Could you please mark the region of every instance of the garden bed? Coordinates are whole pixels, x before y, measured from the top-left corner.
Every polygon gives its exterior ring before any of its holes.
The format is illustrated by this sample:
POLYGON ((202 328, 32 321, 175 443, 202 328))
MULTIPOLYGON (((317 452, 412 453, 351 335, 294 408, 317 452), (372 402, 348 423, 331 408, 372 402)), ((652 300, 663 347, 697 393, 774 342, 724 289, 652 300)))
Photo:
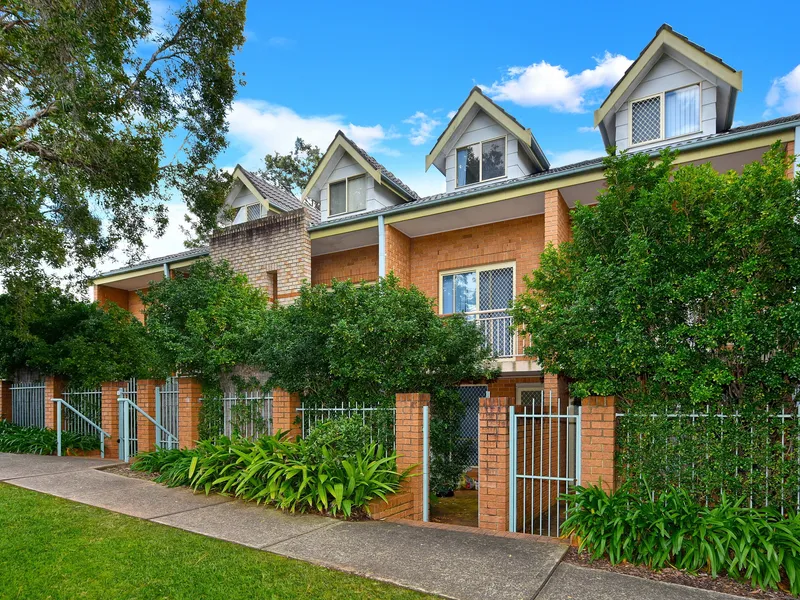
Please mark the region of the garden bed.
POLYGON ((663 582, 681 585, 760 600, 798 600, 786 591, 755 589, 746 582, 740 582, 725 576, 711 577, 708 573, 700 572, 693 574, 673 568, 666 568, 660 571, 654 571, 644 566, 622 563, 613 566, 607 559, 592 560, 586 552, 579 553, 576 547, 571 547, 563 557, 563 561, 570 564, 663 582))

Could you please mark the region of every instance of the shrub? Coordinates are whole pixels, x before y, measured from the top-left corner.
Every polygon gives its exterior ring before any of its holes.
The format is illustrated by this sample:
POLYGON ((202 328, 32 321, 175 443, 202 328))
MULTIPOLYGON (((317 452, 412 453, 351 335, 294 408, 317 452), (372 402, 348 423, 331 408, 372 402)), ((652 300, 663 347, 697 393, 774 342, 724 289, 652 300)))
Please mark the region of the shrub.
POLYGON ((744 506, 744 498, 734 500, 723 494, 714 507, 701 506, 686 490, 674 489, 660 493, 652 501, 647 493, 643 495, 633 493, 626 486, 611 495, 598 487, 578 488, 574 495, 566 496, 569 516, 562 527, 565 535, 575 534, 580 540, 579 550, 587 550, 594 560, 606 556, 614 565, 623 561, 645 565, 656 570, 669 566, 693 572, 704 569, 714 577, 723 572, 734 578, 750 581, 754 587, 776 588, 783 579, 787 580, 791 593, 800 594, 800 516, 794 514, 784 517, 775 508, 751 508, 744 506))
MULTIPOLYGON (((57 434, 54 430, 36 427, 26 427, 14 424, 7 421, 0 421, 0 452, 39 454, 51 455, 57 452, 57 434)), ((94 435, 84 435, 62 430, 62 451, 73 450, 89 451, 99 449, 99 438, 94 435)))
POLYGON ((351 458, 368 446, 371 440, 371 431, 363 422, 359 415, 328 420, 314 426, 306 438, 306 445, 309 459, 318 463, 323 457, 323 450, 327 449, 333 458, 351 458))
POLYGON ((287 441, 282 434, 263 437, 254 442, 238 437, 201 442, 195 450, 160 450, 140 455, 133 469, 160 473, 156 480, 171 485, 191 485, 192 489, 233 495, 249 501, 270 503, 280 508, 303 512, 309 509, 349 517, 357 510, 365 510, 371 500, 397 491, 404 476, 395 470, 396 454, 387 456, 382 446, 377 444, 365 445, 347 456, 319 443, 313 452, 307 440, 287 441))

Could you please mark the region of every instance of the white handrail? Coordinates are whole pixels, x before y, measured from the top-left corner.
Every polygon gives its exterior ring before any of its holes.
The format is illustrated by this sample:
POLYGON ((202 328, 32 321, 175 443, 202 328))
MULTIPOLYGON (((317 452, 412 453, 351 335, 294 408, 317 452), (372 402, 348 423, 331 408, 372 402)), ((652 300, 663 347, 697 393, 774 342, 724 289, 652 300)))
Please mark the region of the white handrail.
MULTIPOLYGON (((165 428, 137 405, 128 398, 124 396, 123 388, 119 388, 117 394, 117 400, 121 405, 126 402, 128 406, 133 408, 139 413, 153 423, 154 426, 160 430, 170 438, 177 444, 179 444, 178 437, 165 428)), ((125 436, 122 436, 126 441, 124 445, 120 440, 120 447, 126 446, 123 452, 125 456, 120 458, 128 463, 130 459, 127 441, 128 435, 126 434, 130 431, 129 416, 128 411, 119 411, 125 418, 124 426, 125 436)), ((119 429, 123 429, 123 424, 121 421, 119 429)))
POLYGON ((61 432, 62 434, 62 405, 68 408, 79 417, 100 433, 100 450, 101 458, 104 458, 104 436, 109 438, 112 437, 97 424, 92 421, 71 405, 61 398, 52 398, 51 400, 56 403, 57 421, 57 455, 61 457, 62 453, 61 432))

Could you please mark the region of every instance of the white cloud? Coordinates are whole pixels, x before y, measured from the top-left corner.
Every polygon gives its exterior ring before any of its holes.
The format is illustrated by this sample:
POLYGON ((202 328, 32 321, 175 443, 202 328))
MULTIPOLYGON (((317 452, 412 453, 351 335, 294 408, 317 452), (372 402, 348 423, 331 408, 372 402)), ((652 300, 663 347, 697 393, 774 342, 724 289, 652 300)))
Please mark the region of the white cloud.
POLYGON ((558 167, 572 164, 604 156, 605 152, 601 149, 574 149, 565 151, 547 151, 546 153, 552 167, 558 167))
POLYGON ((268 45, 274 47, 286 47, 291 46, 295 43, 293 40, 285 37, 279 36, 273 36, 268 39, 267 42, 268 45))
POLYGON ((245 167, 256 168, 261 166, 264 156, 271 152, 288 153, 293 147, 297 137, 318 146, 324 151, 340 129, 357 144, 367 151, 392 155, 392 150, 384 147, 383 142, 399 136, 392 128, 385 128, 379 124, 368 126, 349 123, 341 115, 303 116, 287 107, 256 100, 245 100, 234 101, 228 117, 230 138, 233 143, 244 148, 245 152, 240 161, 245 167))
POLYGON ((585 126, 577 127, 577 131, 580 133, 595 133, 598 131, 596 127, 585 126))
POLYGON ((786 75, 773 80, 772 84, 765 99, 767 109, 763 115, 768 116, 775 112, 785 114, 800 113, 800 64, 786 75))
POLYGON ((595 58, 596 66, 573 75, 560 65, 552 65, 544 61, 524 67, 516 66, 508 69, 505 78, 488 86, 479 86, 495 100, 507 100, 522 106, 545 106, 561 112, 584 112, 588 103, 587 93, 597 89, 611 87, 620 79, 632 61, 623 55, 612 54, 607 51, 601 58, 595 58))
POLYGON ((424 112, 418 111, 413 115, 402 122, 412 125, 411 132, 409 139, 410 143, 415 146, 424 144, 432 137, 434 129, 440 125, 440 121, 428 116, 424 112))
POLYGON ((448 119, 452 119, 457 113, 457 111, 456 110, 452 110, 447 113, 447 117, 448 119))

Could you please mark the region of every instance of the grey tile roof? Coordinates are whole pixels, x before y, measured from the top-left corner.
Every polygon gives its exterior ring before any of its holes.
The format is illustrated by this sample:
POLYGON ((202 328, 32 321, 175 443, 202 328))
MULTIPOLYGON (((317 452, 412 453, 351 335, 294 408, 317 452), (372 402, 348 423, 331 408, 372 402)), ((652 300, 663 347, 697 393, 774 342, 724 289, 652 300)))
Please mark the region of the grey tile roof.
POLYGON ((243 173, 264 198, 272 205, 283 211, 287 212, 301 208, 305 205, 291 193, 279 187, 269 183, 257 175, 238 165, 239 170, 243 173))
POLYGON ((380 163, 373 157, 361 148, 352 140, 348 137, 340 130, 338 134, 348 141, 371 166, 377 170, 379 170, 384 177, 407 194, 407 196, 413 200, 417 200, 421 197, 395 175, 380 163))
MULTIPOLYGON (((547 170, 522 177, 433 195, 400 205, 327 221, 310 229, 320 229, 343 223, 395 212, 404 212, 414 207, 457 199, 461 197, 477 195, 495 190, 522 185, 540 179, 560 176, 595 168, 601 168, 605 156, 599 156, 595 158, 567 165, 551 168, 547 170)), ((665 148, 680 149, 708 143, 714 143, 743 134, 790 123, 800 123, 800 113, 731 129, 727 131, 678 142, 673 142, 637 151, 655 155, 665 148)))
POLYGON ((106 277, 163 265, 165 263, 174 263, 193 258, 197 258, 209 255, 209 248, 205 246, 191 249, 178 253, 149 259, 110 271, 98 274, 96 277, 106 277))

